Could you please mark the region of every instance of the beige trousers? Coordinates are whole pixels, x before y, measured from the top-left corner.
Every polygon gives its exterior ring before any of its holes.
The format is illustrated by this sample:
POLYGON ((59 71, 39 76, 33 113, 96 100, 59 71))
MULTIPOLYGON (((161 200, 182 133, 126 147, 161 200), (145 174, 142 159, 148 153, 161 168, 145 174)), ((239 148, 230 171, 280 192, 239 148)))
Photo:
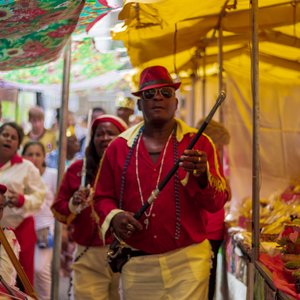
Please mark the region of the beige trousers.
MULTIPOLYGON (((119 300, 119 274, 112 273, 106 261, 107 255, 107 247, 90 247, 87 252, 82 255, 76 263, 75 261, 72 267, 74 271, 74 294, 75 300, 119 300)), ((78 245, 75 256, 76 257, 84 251, 85 247, 78 245)))
POLYGON ((183 248, 163 254, 133 257, 124 265, 121 276, 122 299, 127 300, 169 300, 173 299, 182 300, 204 300, 208 298, 208 288, 210 269, 211 250, 209 242, 205 239, 202 243, 183 248))

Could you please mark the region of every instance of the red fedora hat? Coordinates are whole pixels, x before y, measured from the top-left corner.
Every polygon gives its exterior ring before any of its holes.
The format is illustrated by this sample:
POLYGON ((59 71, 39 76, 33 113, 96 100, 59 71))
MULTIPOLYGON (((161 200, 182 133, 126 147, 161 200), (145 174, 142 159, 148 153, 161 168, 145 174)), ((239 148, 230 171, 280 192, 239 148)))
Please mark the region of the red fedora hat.
POLYGON ((152 67, 145 68, 142 72, 140 76, 140 79, 139 90, 136 92, 131 93, 136 96, 140 95, 142 91, 154 88, 157 88, 167 86, 174 87, 176 91, 180 86, 181 82, 174 82, 166 68, 162 66, 150 66, 152 67))

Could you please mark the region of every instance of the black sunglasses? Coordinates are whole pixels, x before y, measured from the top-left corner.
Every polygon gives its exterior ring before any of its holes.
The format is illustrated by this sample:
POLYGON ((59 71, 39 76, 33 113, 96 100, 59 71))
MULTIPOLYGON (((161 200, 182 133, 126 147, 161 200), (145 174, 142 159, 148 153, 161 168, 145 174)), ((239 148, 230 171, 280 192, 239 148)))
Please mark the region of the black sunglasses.
POLYGON ((159 90, 160 93, 163 97, 168 99, 172 97, 173 96, 175 91, 174 88, 170 87, 163 87, 159 88, 154 88, 143 91, 141 95, 142 95, 142 98, 146 100, 150 100, 154 98, 157 94, 159 90))

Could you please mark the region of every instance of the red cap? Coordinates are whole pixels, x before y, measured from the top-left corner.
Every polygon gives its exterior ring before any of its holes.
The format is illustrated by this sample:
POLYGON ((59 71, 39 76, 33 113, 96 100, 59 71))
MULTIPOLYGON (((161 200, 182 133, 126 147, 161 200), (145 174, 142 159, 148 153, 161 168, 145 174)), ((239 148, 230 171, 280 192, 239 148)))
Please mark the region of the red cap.
POLYGON ((5 185, 1 184, 0 185, 0 193, 3 194, 7 191, 7 187, 5 185))
POLYGON ((153 88, 157 88, 161 87, 168 86, 175 88, 176 91, 182 83, 180 82, 175 83, 172 79, 169 73, 165 67, 161 66, 150 66, 152 67, 145 68, 141 74, 140 77, 140 83, 139 90, 136 92, 131 93, 136 96, 140 95, 142 91, 147 90, 153 88))
POLYGON ((124 131, 128 128, 127 124, 120 118, 116 116, 105 114, 95 119, 92 125, 92 131, 94 131, 98 125, 98 124, 106 122, 109 122, 116 126, 120 132, 120 133, 124 131))

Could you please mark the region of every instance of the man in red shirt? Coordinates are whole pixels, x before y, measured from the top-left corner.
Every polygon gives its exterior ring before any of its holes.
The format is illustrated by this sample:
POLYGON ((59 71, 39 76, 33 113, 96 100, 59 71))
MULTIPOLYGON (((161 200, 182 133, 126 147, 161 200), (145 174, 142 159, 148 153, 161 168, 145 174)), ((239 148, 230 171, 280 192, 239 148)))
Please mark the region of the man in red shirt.
POLYGON ((123 133, 110 144, 102 161, 94 199, 94 207, 99 216, 103 238, 112 231, 120 239, 124 240, 133 250, 132 258, 123 266, 121 277, 121 285, 124 298, 132 300, 155 299, 206 299, 208 294, 208 284, 210 267, 211 251, 206 232, 206 211, 215 212, 222 208, 228 197, 228 192, 222 170, 212 141, 203 134, 192 150, 185 150, 197 131, 175 117, 178 101, 174 92, 181 84, 174 82, 165 68, 161 66, 153 66, 146 69, 141 73, 139 90, 133 94, 139 97, 137 104, 144 117, 144 123, 138 124, 123 133), (180 160, 179 169, 140 219, 136 220, 133 215, 146 201, 179 158, 180 160))

